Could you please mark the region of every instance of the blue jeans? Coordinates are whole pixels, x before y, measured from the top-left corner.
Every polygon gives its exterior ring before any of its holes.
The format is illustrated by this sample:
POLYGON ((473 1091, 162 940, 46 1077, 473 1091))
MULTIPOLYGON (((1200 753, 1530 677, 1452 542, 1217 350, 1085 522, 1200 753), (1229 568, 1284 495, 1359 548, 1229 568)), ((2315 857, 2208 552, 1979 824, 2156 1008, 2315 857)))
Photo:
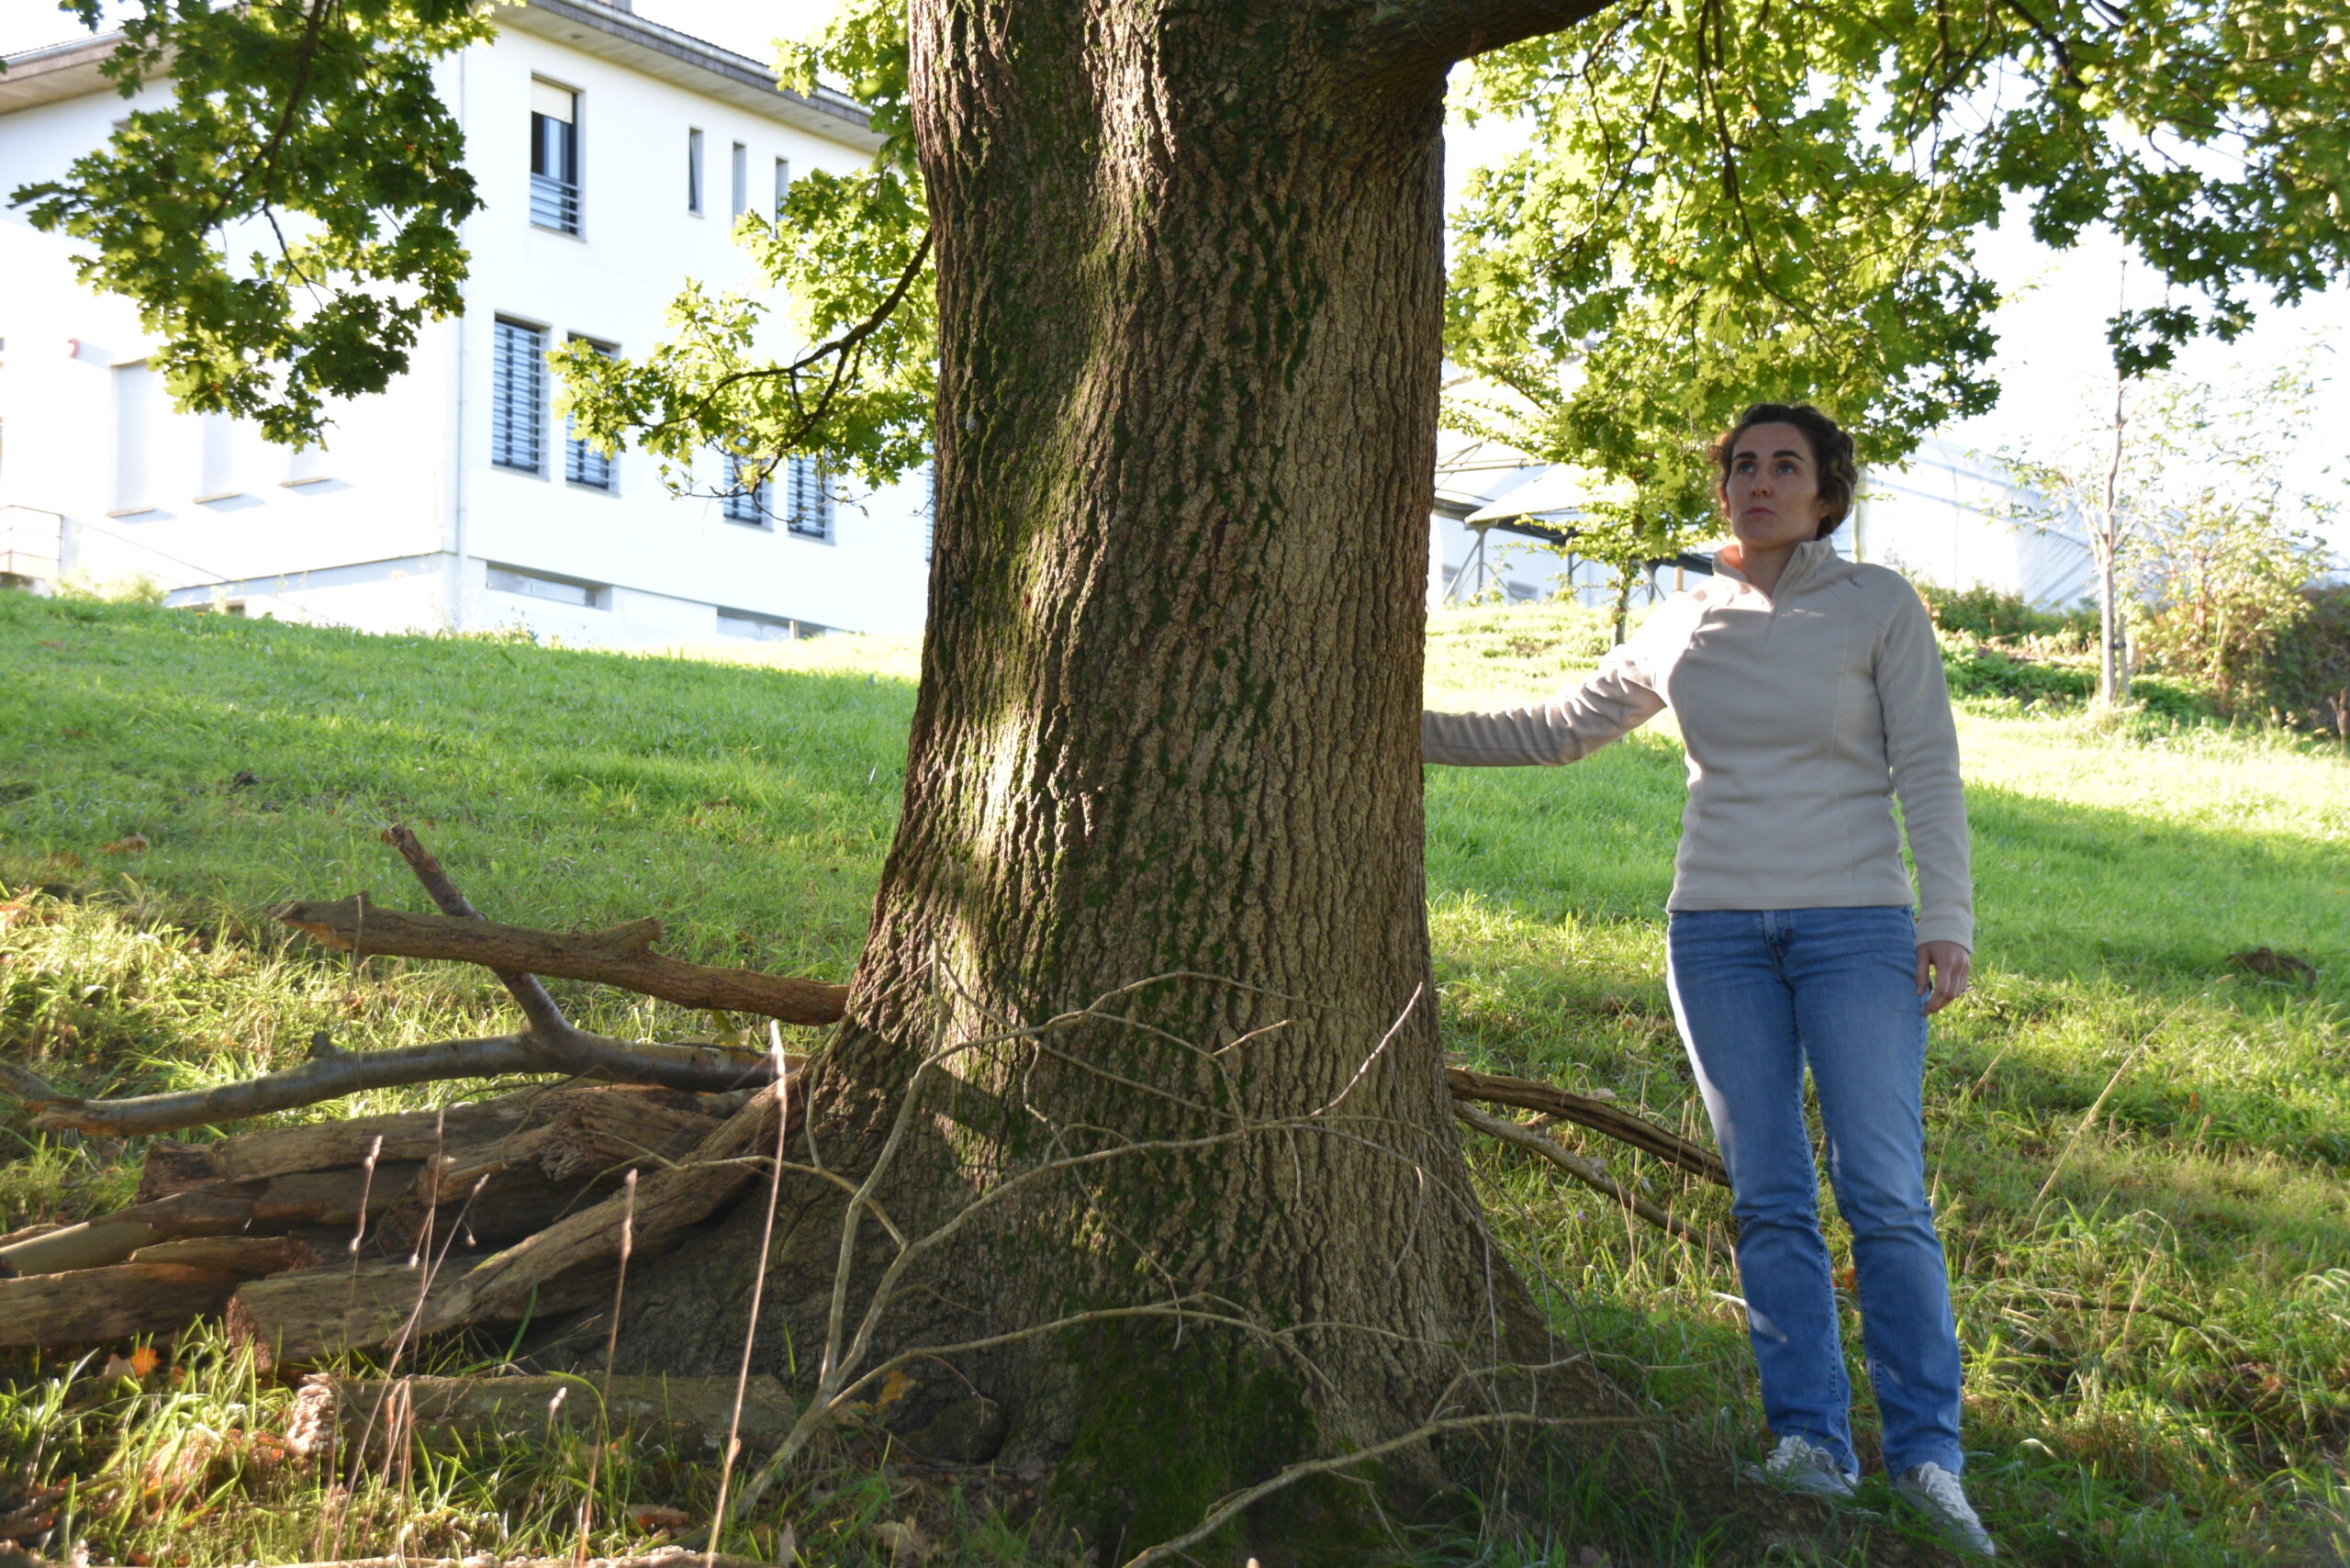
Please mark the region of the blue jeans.
POLYGON ((1669 985, 1677 1020, 1729 1175, 1740 1231, 1736 1254, 1768 1424, 1774 1437, 1800 1435, 1855 1471, 1836 1300, 1817 1206, 1818 1185, 1804 1110, 1803 1074, 1807 1062, 1817 1091, 1836 1207, 1851 1230, 1866 1362, 1881 1418, 1884 1459, 1890 1474, 1930 1461, 1958 1473, 1961 1367, 1945 1265, 1924 1182, 1921 1096, 1926 1024, 1917 989, 1915 921, 1906 906, 1673 913, 1669 925, 1669 985))

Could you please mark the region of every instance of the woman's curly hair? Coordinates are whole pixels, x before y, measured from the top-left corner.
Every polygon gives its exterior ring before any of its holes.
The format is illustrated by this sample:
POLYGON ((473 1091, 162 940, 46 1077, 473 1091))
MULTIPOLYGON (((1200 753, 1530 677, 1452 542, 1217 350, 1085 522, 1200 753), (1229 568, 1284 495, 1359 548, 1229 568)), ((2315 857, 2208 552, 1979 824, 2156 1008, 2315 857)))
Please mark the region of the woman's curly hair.
POLYGON ((1707 455, 1717 470, 1715 489, 1718 500, 1727 503, 1726 487, 1737 437, 1754 425, 1777 422, 1794 425, 1805 435, 1814 456, 1819 498, 1830 508, 1815 537, 1824 539, 1835 532, 1850 510, 1857 481, 1854 441, 1830 416, 1809 404, 1763 403, 1747 407, 1731 429, 1707 448, 1707 455))

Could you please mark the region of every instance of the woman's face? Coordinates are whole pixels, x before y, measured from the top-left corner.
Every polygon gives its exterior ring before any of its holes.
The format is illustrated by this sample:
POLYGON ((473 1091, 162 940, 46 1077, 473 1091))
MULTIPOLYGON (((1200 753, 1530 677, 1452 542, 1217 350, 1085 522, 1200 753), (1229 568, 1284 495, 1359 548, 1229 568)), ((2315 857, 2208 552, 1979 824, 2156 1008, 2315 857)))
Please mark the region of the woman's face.
POLYGON ((1721 494, 1726 519, 1740 542, 1751 549, 1785 549, 1815 539, 1830 509, 1820 498, 1815 455, 1804 432, 1792 423, 1770 422, 1752 425, 1736 436, 1721 494))

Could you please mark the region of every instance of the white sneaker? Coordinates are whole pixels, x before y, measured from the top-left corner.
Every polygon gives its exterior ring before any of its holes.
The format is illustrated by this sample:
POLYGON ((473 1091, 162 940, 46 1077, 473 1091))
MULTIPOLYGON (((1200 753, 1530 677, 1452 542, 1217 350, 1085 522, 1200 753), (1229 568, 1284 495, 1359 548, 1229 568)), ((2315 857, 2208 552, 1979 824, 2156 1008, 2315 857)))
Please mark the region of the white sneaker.
POLYGON ((1996 1557, 1996 1545, 1965 1496, 1959 1476, 1938 1463, 1928 1462, 1908 1469, 1894 1479, 1895 1492, 1928 1517, 1958 1549, 1986 1558, 1996 1557))
POLYGON ((1745 1466, 1744 1478, 1796 1493, 1836 1499, 1850 1499, 1855 1495, 1857 1475, 1841 1469, 1831 1454, 1797 1434, 1782 1436, 1767 1459, 1758 1465, 1745 1466))

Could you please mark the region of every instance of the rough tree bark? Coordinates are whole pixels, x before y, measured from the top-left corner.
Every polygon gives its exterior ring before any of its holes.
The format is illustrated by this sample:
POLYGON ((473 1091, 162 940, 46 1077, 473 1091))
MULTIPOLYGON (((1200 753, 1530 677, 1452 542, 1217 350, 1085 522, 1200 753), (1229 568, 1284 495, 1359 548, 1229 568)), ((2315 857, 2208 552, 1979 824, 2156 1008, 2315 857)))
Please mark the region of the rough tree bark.
MULTIPOLYGON (((1025 1182, 966 1225, 892 1295, 878 1342, 886 1352, 1007 1333, 1110 1307, 1193 1299, 1258 1329, 1149 1316, 1090 1322, 923 1367, 890 1415, 914 1439, 975 1388, 1005 1416, 1002 1457, 1052 1459, 1066 1517, 1117 1556, 1194 1525, 1215 1499, 1295 1462, 1540 1395, 1480 1370, 1552 1355, 1525 1292, 1492 1249, 1462 1163, 1438 1047, 1425 920, 1418 723, 1427 543, 1438 387, 1443 77, 1455 58, 1578 19, 1593 0, 1192 6, 1167 0, 1032 0, 1020 6, 912 5, 917 136, 936 233, 942 325, 936 558, 902 814, 844 1025, 810 1090, 823 1164, 863 1178, 925 1053, 1074 1011, 1123 986, 1112 1014, 960 1054, 937 1072, 875 1195, 903 1234, 923 1235, 1024 1170, 1141 1140, 1158 1145, 1025 1182)), ((641 1367, 717 1372, 739 1355, 762 1206, 745 1204, 718 1238, 656 1264, 631 1292, 622 1358, 641 1367)), ((805 1372, 822 1341, 841 1231, 835 1186, 788 1182, 756 1366, 805 1372)), ((1221 1544, 1361 1561, 1362 1488, 1328 1484, 1260 1504, 1221 1544)), ((1388 1455, 1376 1471, 1392 1498, 1425 1501, 1443 1481, 1443 1457, 1424 1447, 1388 1455)), ((849 1302, 851 1327, 892 1247, 867 1225, 849 1302)))

